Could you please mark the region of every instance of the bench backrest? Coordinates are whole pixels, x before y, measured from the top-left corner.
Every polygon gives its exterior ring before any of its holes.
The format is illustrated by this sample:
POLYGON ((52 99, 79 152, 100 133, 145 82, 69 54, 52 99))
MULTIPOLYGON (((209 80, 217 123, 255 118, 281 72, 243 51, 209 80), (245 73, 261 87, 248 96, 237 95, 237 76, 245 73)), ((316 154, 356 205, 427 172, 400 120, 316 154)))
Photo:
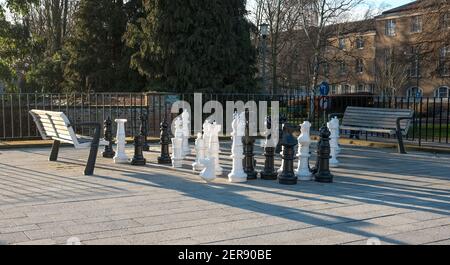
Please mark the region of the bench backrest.
MULTIPOLYGON (((401 117, 405 117, 412 118, 414 113, 412 110, 406 109, 397 109, 375 108, 353 107, 348 107, 345 112, 344 117, 342 124, 344 126, 348 126, 370 128, 387 129, 392 130, 396 130, 397 126, 397 119, 401 117)), ((406 132, 409 128, 411 121, 409 120, 402 120, 400 124, 402 130, 406 132)))
POLYGON ((40 110, 31 110, 30 113, 33 118, 40 133, 43 139, 49 139, 58 140, 62 142, 73 144, 77 147, 79 144, 76 134, 73 129, 67 116, 62 112, 56 112, 40 110))

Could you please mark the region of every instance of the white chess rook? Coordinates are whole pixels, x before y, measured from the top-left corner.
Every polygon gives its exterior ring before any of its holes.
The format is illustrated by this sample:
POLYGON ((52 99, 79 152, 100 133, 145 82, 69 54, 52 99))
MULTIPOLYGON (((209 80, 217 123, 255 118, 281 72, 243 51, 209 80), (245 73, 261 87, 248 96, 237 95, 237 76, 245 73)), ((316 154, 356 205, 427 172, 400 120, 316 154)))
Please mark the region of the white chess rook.
POLYGON ((231 172, 228 176, 229 182, 234 183, 240 183, 247 182, 247 176, 243 168, 243 159, 244 159, 242 138, 245 134, 245 113, 241 113, 240 115, 235 115, 232 125, 233 131, 231 135, 233 140, 232 147, 232 153, 231 157, 233 161, 233 167, 231 172))
POLYGON ((196 160, 193 164, 193 171, 201 171, 206 168, 205 167, 201 162, 202 161, 205 159, 205 144, 202 133, 199 133, 196 140, 195 144, 196 156, 196 160))
POLYGON ((182 122, 183 132, 183 157, 187 157, 186 156, 191 154, 191 151, 189 145, 189 139, 191 131, 190 130, 191 126, 190 128, 191 121, 190 123, 190 115, 188 111, 187 110, 183 110, 185 111, 181 114, 182 118, 183 124, 182 122))
POLYGON ((301 126, 301 134, 298 139, 298 153, 297 155, 299 160, 297 169, 295 173, 299 180, 304 181, 308 181, 312 180, 312 175, 309 169, 309 165, 310 151, 311 139, 310 134, 311 122, 305 121, 301 126))
POLYGON ((175 137, 171 139, 172 141, 172 165, 174 168, 178 168, 182 167, 183 155, 183 145, 182 147, 183 141, 182 120, 179 118, 177 118, 174 123, 175 127, 175 137))
POLYGON ((339 129, 340 127, 339 122, 339 118, 338 120, 335 116, 331 121, 327 123, 327 125, 331 133, 330 140, 330 150, 331 152, 330 167, 337 167, 339 166, 338 155, 340 151, 339 144, 339 129))
POLYGON ((205 165, 205 169, 200 173, 200 177, 207 182, 211 182, 215 180, 216 178, 216 173, 215 175, 216 168, 215 170, 216 164, 215 157, 211 157, 204 160, 200 162, 205 165))
POLYGON ((116 119, 115 121, 117 124, 117 134, 116 139, 117 149, 116 154, 114 158, 114 163, 119 164, 129 163, 129 159, 125 152, 126 139, 125 128, 125 123, 128 121, 125 119, 116 119))

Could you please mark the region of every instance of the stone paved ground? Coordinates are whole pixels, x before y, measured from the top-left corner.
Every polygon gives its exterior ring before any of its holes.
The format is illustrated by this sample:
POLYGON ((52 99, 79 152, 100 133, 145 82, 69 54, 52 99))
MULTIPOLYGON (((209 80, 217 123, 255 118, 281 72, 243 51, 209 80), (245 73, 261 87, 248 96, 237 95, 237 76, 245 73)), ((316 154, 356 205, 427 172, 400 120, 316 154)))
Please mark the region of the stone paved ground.
MULTIPOLYGON (((419 153, 400 155, 389 149, 365 149, 346 146, 341 157, 342 167, 334 170, 336 183, 326 185, 313 182, 300 183, 296 186, 281 186, 276 182, 258 180, 243 184, 228 184, 225 177, 208 186, 189 170, 188 163, 192 163, 193 157, 186 163, 186 168, 178 171, 152 164, 145 167, 112 164, 110 160, 99 158, 95 176, 88 177, 80 174, 83 170, 87 150, 76 151, 71 148, 62 148, 60 155, 62 160, 58 163, 47 162, 49 149, 0 150, 0 244, 65 244, 70 237, 77 237, 85 244, 366 244, 369 238, 377 237, 385 244, 450 244, 450 156, 419 153)), ((225 168, 230 170, 229 152, 224 152, 223 156, 225 168)), ((150 161, 154 161, 158 152, 151 152, 146 155, 150 161)))

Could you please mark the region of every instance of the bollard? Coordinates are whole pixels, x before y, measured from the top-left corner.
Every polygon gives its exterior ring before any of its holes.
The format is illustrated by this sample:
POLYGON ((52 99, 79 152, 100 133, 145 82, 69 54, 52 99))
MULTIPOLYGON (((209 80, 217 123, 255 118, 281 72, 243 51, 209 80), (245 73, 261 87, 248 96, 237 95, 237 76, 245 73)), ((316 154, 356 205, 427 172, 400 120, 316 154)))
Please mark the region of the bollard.
POLYGON ((141 114, 140 119, 141 123, 140 128, 140 135, 143 136, 143 151, 148 152, 150 151, 150 147, 148 143, 148 115, 144 114, 141 114))
POLYGON ((320 140, 318 146, 318 151, 317 158, 318 164, 315 170, 318 173, 315 173, 315 181, 323 183, 333 183, 333 176, 330 171, 329 162, 330 158, 330 138, 329 138, 331 134, 329 130, 325 124, 320 131, 320 140))
POLYGON ((131 161, 131 165, 140 166, 145 166, 146 164, 146 160, 143 155, 144 137, 143 135, 139 135, 134 137, 134 155, 131 161))
POLYGON ((278 173, 275 169, 275 164, 274 160, 275 152, 275 145, 273 137, 271 133, 272 125, 271 117, 269 115, 266 119, 265 124, 266 130, 264 134, 265 134, 266 138, 264 152, 265 159, 265 163, 264 170, 260 172, 261 179, 266 180, 276 180, 278 177, 278 173))
POLYGON ((114 163, 119 164, 129 163, 129 159, 125 152, 126 139, 125 130, 125 123, 128 121, 125 119, 116 119, 115 121, 117 124, 117 134, 116 138, 117 150, 116 154, 114 158, 114 163))
POLYGON ((283 136, 281 139, 281 144, 283 148, 283 170, 279 176, 279 183, 285 185, 296 185, 298 180, 298 179, 294 172, 294 161, 295 153, 294 148, 297 144, 297 139, 294 138, 290 132, 289 132, 286 123, 283 127, 283 136))
POLYGON ((109 142, 109 144, 105 146, 104 150, 102 154, 104 158, 114 158, 115 154, 115 152, 113 149, 113 139, 112 122, 109 116, 104 122, 104 139, 109 142))
POLYGON ((205 144, 202 133, 198 133, 197 138, 195 142, 196 160, 193 164, 192 167, 193 167, 193 171, 201 171, 206 167, 200 162, 203 161, 205 158, 205 144))
POLYGON ((247 176, 244 170, 243 165, 243 158, 244 160, 242 138, 245 134, 245 118, 244 113, 239 114, 235 113, 235 116, 232 125, 233 130, 231 135, 233 140, 231 153, 232 153, 231 157, 233 161, 233 165, 231 173, 228 176, 229 182, 234 183, 242 183, 247 181, 247 176))
POLYGON ((243 161, 244 171, 247 175, 247 179, 249 180, 253 180, 257 179, 257 173, 255 170, 254 148, 255 139, 254 138, 250 136, 249 121, 249 112, 247 109, 245 113, 246 120, 245 122, 246 126, 245 131, 245 135, 242 140, 244 147, 244 159, 243 161))
POLYGON ((158 164, 171 164, 172 162, 171 157, 169 151, 169 146, 171 141, 170 137, 169 126, 166 119, 164 119, 160 126, 161 134, 160 132, 160 137, 161 153, 159 158, 158 156, 158 164))
POLYGON ((304 181, 308 181, 312 180, 312 175, 309 169, 310 150, 311 140, 310 134, 311 122, 305 121, 301 126, 301 134, 298 139, 298 154, 297 154, 299 161, 298 167, 295 173, 299 180, 304 181))

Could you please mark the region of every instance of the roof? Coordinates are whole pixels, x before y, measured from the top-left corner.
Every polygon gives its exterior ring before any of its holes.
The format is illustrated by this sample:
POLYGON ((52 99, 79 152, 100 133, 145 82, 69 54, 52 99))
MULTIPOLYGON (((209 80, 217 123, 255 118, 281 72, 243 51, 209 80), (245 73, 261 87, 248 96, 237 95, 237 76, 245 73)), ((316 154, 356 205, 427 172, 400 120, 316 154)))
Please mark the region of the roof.
POLYGON ((418 8, 419 6, 420 1, 414 1, 412 2, 407 4, 391 9, 388 10, 383 12, 382 15, 384 15, 401 12, 408 11, 418 8))
POLYGON ((353 33, 364 33, 374 31, 376 30, 375 25, 375 20, 373 19, 366 19, 368 20, 363 20, 350 22, 340 23, 327 26, 327 28, 326 29, 332 32, 335 32, 340 35, 345 35, 353 33))

